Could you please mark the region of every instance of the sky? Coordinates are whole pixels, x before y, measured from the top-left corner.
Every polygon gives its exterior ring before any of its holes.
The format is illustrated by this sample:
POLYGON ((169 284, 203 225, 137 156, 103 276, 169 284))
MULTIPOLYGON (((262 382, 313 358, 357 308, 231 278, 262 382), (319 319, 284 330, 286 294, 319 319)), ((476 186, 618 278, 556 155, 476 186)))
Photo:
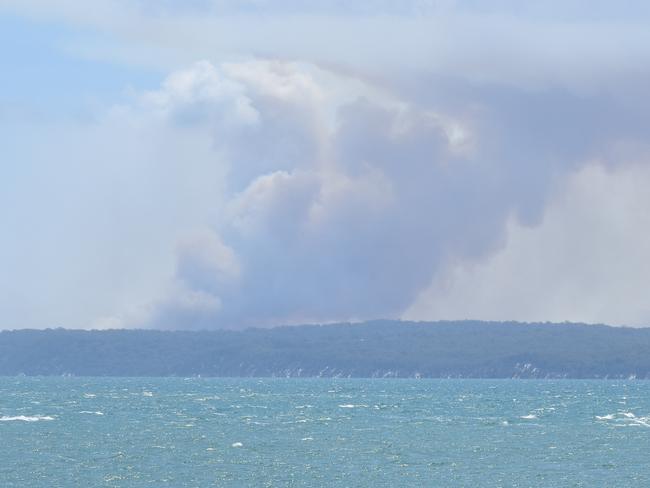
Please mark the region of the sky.
POLYGON ((278 0, 0 0, 0 328, 120 328, 205 329, 366 320, 378 318, 418 320, 467 319, 603 323, 634 326, 650 326, 650 191, 650 3, 643 1, 543 1, 364 0, 359 2, 278 0))

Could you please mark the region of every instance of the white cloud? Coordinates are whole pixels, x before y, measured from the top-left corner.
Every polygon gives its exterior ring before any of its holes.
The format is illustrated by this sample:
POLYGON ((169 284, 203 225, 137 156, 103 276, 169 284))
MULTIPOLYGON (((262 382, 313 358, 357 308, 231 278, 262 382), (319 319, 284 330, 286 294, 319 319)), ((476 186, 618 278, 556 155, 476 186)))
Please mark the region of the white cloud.
POLYGON ((91 4, 67 0, 0 0, 0 9, 41 20, 65 22, 74 27, 101 33, 103 41, 91 40, 66 46, 70 51, 86 57, 173 70, 199 59, 207 59, 217 63, 254 56, 270 59, 297 60, 333 67, 380 79, 429 73, 479 82, 497 83, 533 89, 561 86, 580 92, 596 93, 611 89, 629 73, 647 73, 645 66, 650 56, 650 34, 646 26, 650 13, 647 8, 627 5, 615 8, 602 2, 585 7, 583 2, 544 2, 544 6, 509 1, 486 6, 481 2, 362 2, 364 7, 354 7, 358 2, 198 2, 143 2, 135 0, 97 0, 91 4))
POLYGON ((255 124, 259 121, 259 114, 251 105, 251 101, 243 92, 243 87, 234 81, 224 78, 208 61, 202 61, 194 64, 192 68, 172 73, 164 82, 160 90, 147 93, 142 97, 143 104, 182 124, 193 124, 205 122, 205 118, 214 120, 220 126, 255 124))

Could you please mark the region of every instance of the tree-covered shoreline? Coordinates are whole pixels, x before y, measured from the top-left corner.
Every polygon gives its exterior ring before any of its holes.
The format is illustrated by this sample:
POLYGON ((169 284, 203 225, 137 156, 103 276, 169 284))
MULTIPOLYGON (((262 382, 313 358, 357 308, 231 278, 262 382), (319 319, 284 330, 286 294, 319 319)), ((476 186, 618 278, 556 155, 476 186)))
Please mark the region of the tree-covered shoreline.
POLYGON ((359 324, 310 325, 236 331, 82 330, 53 329, 0 331, 0 375, 150 376, 317 377, 534 378, 650 378, 650 328, 624 328, 599 325, 464 321, 430 322, 371 321, 359 324))

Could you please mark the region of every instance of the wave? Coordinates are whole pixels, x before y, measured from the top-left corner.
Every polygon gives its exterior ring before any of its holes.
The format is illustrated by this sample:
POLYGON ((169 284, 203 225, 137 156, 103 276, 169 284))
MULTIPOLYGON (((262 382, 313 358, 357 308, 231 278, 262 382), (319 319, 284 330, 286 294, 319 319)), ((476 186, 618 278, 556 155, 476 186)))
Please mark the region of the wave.
POLYGON ((648 423, 649 418, 648 420, 648 418, 641 417, 643 418, 636 418, 632 421, 636 424, 639 425, 646 427, 650 427, 650 423, 648 423))
POLYGON ((637 417, 633 412, 626 412, 618 411, 620 412, 600 416, 596 415, 595 419, 599 421, 615 421, 609 424, 611 425, 621 427, 639 426, 650 427, 650 417, 637 417))
POLYGON ((0 422, 17 421, 30 422, 45 421, 54 420, 54 418, 50 416, 28 416, 20 415, 18 416, 4 416, 0 417, 0 422))
POLYGON ((606 414, 608 415, 600 416, 596 416, 594 417, 598 420, 612 420, 614 419, 614 415, 612 414, 606 414))

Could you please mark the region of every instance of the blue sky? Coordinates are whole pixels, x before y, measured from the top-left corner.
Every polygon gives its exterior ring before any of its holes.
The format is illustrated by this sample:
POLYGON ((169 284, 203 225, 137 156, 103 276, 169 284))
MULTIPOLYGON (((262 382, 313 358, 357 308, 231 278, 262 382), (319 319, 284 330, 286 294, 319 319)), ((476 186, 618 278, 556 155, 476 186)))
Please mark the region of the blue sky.
POLYGON ((70 52, 70 47, 79 44, 109 42, 99 34, 87 29, 75 28, 57 22, 27 19, 13 14, 0 15, 0 57, 5 75, 0 79, 0 106, 14 111, 54 118, 82 116, 102 104, 110 104, 123 98, 127 89, 142 89, 154 87, 161 79, 162 73, 149 69, 101 60, 84 59, 70 52))
POLYGON ((650 314, 643 291, 650 283, 650 223, 648 215, 650 79, 650 7, 642 1, 486 2, 438 0, 340 2, 198 0, 194 2, 119 0, 76 1, 0 0, 0 225, 4 232, 0 245, 0 327, 142 327, 183 328, 238 327, 377 318, 563 320, 647 326, 650 314))

